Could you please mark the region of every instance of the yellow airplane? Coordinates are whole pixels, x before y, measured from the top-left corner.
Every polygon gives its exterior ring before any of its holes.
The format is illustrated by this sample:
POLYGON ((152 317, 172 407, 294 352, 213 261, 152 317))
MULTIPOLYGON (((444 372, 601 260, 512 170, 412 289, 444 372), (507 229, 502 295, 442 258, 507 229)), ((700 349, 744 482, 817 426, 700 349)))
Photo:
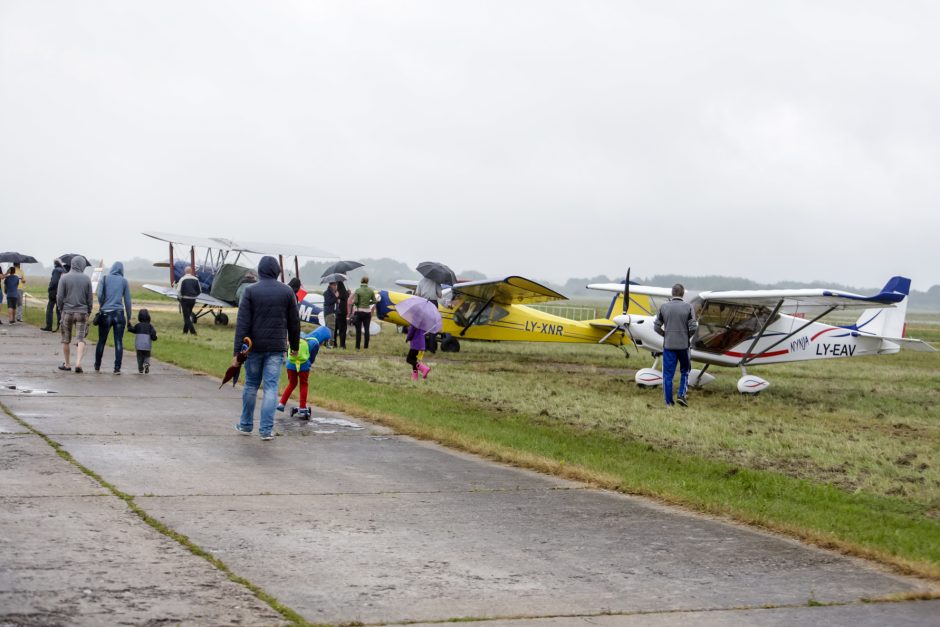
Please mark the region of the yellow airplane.
MULTIPOLYGON (((611 316, 623 312, 623 293, 616 295, 612 301, 607 318, 579 321, 547 313, 526 305, 568 299, 564 295, 528 279, 518 276, 509 276, 502 278, 460 283, 444 291, 444 295, 438 307, 442 317, 441 348, 444 352, 459 352, 461 340, 550 342, 569 343, 606 343, 624 348, 632 343, 627 335, 612 321, 611 316)), ((407 322, 399 316, 395 308, 397 303, 412 296, 408 293, 381 290, 376 311, 381 320, 407 327, 407 322)), ((643 315, 656 315, 649 297, 631 295, 628 311, 643 315)), ((399 285, 413 289, 417 282, 399 281, 399 285)))

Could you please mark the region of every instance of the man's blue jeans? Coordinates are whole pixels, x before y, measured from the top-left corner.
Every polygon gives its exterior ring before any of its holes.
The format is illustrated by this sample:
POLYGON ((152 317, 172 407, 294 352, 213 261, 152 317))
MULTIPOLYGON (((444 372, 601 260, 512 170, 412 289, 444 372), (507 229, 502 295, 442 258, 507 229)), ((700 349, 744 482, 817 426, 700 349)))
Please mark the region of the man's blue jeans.
POLYGON ((98 328, 99 338, 96 347, 95 360, 94 364, 95 370, 100 369, 102 363, 104 351, 109 333, 112 328, 114 329, 114 342, 115 352, 114 371, 120 371, 122 363, 123 347, 123 337, 125 332, 126 324, 124 309, 101 313, 101 322, 98 328))
POLYGON ((245 377, 243 395, 243 410, 241 415, 240 426, 243 431, 252 431, 254 422, 254 411, 259 387, 263 384, 263 392, 259 428, 259 434, 264 435, 273 433, 274 421, 274 414, 278 400, 278 388, 280 372, 284 362, 284 352, 251 352, 243 365, 245 377))
POLYGON ((680 369, 680 382, 677 396, 684 397, 687 392, 688 380, 691 369, 691 363, 688 349, 680 350, 676 350, 664 349, 663 356, 663 388, 665 401, 667 405, 673 405, 673 379, 675 375, 676 366, 678 361, 680 369))

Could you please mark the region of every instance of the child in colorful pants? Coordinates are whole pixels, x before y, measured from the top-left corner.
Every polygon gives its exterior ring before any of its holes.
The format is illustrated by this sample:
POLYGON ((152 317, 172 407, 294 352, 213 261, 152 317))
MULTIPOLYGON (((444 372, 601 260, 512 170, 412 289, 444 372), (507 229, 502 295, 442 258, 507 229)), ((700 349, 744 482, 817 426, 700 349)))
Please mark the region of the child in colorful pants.
POLYGON ((321 345, 329 341, 331 337, 331 331, 326 327, 319 327, 309 334, 302 336, 297 356, 288 358, 286 366, 288 377, 288 384, 281 396, 277 409, 283 412, 286 404, 298 383, 300 388, 299 397, 299 408, 292 408, 290 416, 297 416, 304 419, 309 419, 311 415, 310 409, 306 405, 307 400, 309 371, 318 354, 321 345))

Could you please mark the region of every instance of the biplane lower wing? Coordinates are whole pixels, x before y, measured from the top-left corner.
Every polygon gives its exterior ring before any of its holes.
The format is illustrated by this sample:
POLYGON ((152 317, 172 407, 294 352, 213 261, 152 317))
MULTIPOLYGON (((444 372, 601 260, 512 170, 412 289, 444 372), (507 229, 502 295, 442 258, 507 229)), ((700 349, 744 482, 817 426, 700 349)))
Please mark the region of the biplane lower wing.
MULTIPOLYGON (((234 307, 235 305, 213 297, 207 294, 201 294, 194 299, 198 303, 210 308, 234 307)), ((163 287, 151 284, 145 284, 141 287, 169 298, 175 299, 179 299, 179 292, 174 288, 163 287)))

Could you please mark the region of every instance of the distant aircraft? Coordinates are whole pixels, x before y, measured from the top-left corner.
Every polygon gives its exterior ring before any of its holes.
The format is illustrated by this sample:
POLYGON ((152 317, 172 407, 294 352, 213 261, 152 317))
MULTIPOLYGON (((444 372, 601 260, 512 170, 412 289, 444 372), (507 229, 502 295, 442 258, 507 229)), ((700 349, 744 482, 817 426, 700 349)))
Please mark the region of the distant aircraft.
MULTIPOLYGON (((237 242, 224 238, 204 238, 160 232, 144 232, 143 235, 169 243, 169 261, 166 265, 170 270, 170 287, 144 284, 144 288, 175 300, 180 296, 175 286, 182 276, 187 265, 193 267, 203 291, 195 300, 202 307, 193 314, 194 320, 211 313, 217 325, 228 325, 228 316, 221 308, 237 306, 239 288, 257 280, 255 269, 238 265, 238 261, 245 255, 252 254, 277 256, 281 267, 281 280, 284 281, 284 256, 294 256, 295 276, 300 277, 299 257, 322 259, 338 258, 338 256, 315 247, 247 242, 237 242), (175 244, 188 247, 188 259, 175 259, 175 244), (201 255, 201 262, 197 263, 197 248, 206 251, 201 255)), ((323 301, 321 295, 308 293, 298 306, 302 321, 318 324, 323 301)))
MULTIPOLYGON (((609 318, 579 321, 550 314, 527 305, 567 299, 564 295, 531 280, 518 276, 507 276, 501 278, 459 283, 444 290, 444 296, 438 306, 443 320, 440 347, 443 352, 456 352, 460 350, 460 340, 515 341, 568 343, 594 343, 603 342, 623 347, 625 335, 609 318)), ((395 305, 410 296, 406 293, 382 290, 377 308, 378 318, 402 326, 408 325, 396 312, 395 305)), ((403 287, 414 289, 416 281, 396 281, 403 287)), ((615 310, 621 296, 615 296, 610 309, 615 310)))
MULTIPOLYGON (((756 394, 770 386, 769 382, 746 371, 747 366, 834 358, 897 353, 902 347, 919 351, 936 351, 931 345, 919 340, 903 337, 910 282, 908 278, 896 276, 888 281, 879 294, 864 296, 834 289, 805 289, 708 291, 697 294, 687 293, 686 298, 692 305, 699 322, 699 329, 691 339, 691 359, 705 366, 690 374, 690 386, 702 386, 715 379, 705 371, 712 365, 740 368, 742 375, 737 383, 738 390, 745 394, 756 394), (863 309, 855 324, 843 326, 825 324, 818 321, 835 310, 863 309)), ((655 309, 651 309, 644 315, 626 312, 613 318, 617 328, 627 333, 638 347, 651 352, 654 357, 653 366, 636 372, 635 381, 641 388, 661 385, 663 377, 659 364, 663 349, 663 338, 654 331, 655 309)), ((626 283, 590 284, 589 289, 623 293, 629 303, 637 294, 647 298, 670 299, 671 288, 632 285, 626 283)))

